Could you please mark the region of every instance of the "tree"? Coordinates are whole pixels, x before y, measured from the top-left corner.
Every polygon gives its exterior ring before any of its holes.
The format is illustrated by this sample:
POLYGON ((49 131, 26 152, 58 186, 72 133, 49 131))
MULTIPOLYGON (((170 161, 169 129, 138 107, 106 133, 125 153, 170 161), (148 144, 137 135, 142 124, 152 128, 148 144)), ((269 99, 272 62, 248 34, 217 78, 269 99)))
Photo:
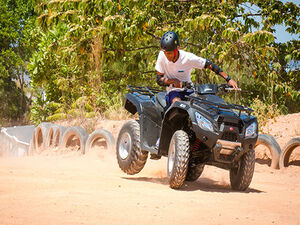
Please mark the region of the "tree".
POLYGON ((26 33, 28 29, 35 21, 33 9, 33 1, 15 0, 1 0, 0 3, 0 103, 0 120, 4 120, 8 121, 14 119, 22 119, 26 110, 29 111, 28 98, 25 94, 26 85, 26 75, 28 76, 26 68, 26 63, 29 59, 31 51, 33 50, 28 41, 28 37, 26 33))
MULTIPOLYGON (((185 1, 181 0, 167 1, 131 1, 127 0, 113 1, 87 1, 67 0, 61 1, 53 0, 51 1, 40 1, 37 6, 38 20, 41 30, 41 43, 38 51, 31 61, 29 70, 34 84, 39 88, 43 87, 47 94, 47 102, 57 101, 67 108, 81 96, 87 97, 96 109, 104 109, 112 103, 106 96, 114 97, 116 93, 123 92, 127 84, 155 85, 154 72, 154 66, 159 50, 159 39, 166 30, 175 30, 181 38, 181 47, 205 58, 209 58, 227 70, 239 83, 243 87, 254 91, 251 95, 243 101, 249 105, 256 96, 268 104, 276 103, 281 106, 283 111, 299 111, 299 93, 293 83, 299 83, 299 68, 290 66, 288 70, 284 69, 291 62, 299 62, 299 41, 281 44, 275 43, 273 26, 277 24, 285 24, 289 33, 299 34, 299 7, 292 3, 283 3, 277 0, 269 0, 262 2, 257 0, 245 1, 185 1), (244 9, 254 5, 259 8, 256 13, 249 13, 244 9), (253 18, 259 17, 263 20, 260 24, 253 18), (53 37, 50 42, 46 37, 53 37)), ((204 71, 195 71, 192 76, 200 82, 215 82, 220 80, 212 73, 204 71)))

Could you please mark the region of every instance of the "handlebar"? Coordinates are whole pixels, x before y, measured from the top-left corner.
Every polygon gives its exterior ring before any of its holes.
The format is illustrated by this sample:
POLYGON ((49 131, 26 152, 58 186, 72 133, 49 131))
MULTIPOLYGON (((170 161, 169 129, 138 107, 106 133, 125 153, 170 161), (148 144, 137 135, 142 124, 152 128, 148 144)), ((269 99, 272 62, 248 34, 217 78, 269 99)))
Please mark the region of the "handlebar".
POLYGON ((242 89, 240 88, 236 88, 238 89, 233 88, 233 86, 226 83, 224 84, 222 84, 218 86, 218 91, 226 92, 229 91, 242 91, 242 89))
POLYGON ((183 88, 190 89, 194 88, 194 86, 192 82, 181 82, 183 88))
POLYGON ((233 88, 225 88, 226 91, 242 91, 242 89, 240 88, 235 89, 233 88))
MULTIPOLYGON (((246 92, 241 90, 243 89, 239 88, 236 89, 232 87, 234 86, 224 83, 219 85, 215 84, 204 84, 200 85, 200 86, 204 87, 205 90, 203 91, 206 93, 213 93, 215 94, 219 92, 224 92, 237 91, 246 92)), ((184 88, 184 90, 192 89, 192 90, 196 91, 199 89, 199 85, 200 84, 193 86, 195 85, 191 82, 181 82, 182 88, 184 88)), ((201 94, 203 92, 201 91, 200 91, 201 94)), ((199 93, 199 91, 197 92, 199 93)))

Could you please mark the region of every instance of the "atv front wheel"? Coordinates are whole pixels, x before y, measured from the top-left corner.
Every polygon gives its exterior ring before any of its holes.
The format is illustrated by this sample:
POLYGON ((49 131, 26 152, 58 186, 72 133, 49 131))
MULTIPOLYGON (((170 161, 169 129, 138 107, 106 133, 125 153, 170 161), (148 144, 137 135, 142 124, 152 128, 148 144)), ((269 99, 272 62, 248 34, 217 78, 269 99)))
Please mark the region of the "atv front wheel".
POLYGON ((168 171, 169 184, 171 188, 176 189, 180 188, 184 182, 185 181, 187 172, 190 152, 189 151, 189 139, 188 135, 185 131, 181 130, 178 130, 173 134, 169 148, 168 157, 168 171))
POLYGON ((119 133, 116 146, 117 160, 120 168, 126 173, 132 175, 139 173, 143 168, 147 160, 148 152, 141 150, 140 143, 140 126, 138 122, 133 120, 124 124, 119 133))
POLYGON ((255 164, 255 153, 254 149, 251 149, 243 155, 240 160, 237 167, 230 169, 230 178, 231 186, 233 190, 243 191, 247 189, 251 182, 253 176, 255 164))
POLYGON ((187 171, 186 180, 187 181, 196 181, 201 175, 204 169, 204 164, 198 164, 200 165, 193 166, 189 166, 187 171))

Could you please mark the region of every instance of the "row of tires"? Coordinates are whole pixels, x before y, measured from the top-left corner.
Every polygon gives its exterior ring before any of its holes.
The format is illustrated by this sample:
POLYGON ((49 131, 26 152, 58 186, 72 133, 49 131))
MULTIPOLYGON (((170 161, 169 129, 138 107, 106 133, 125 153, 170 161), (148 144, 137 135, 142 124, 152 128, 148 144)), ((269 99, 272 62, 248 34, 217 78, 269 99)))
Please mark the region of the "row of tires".
POLYGON ((290 163, 290 158, 292 154, 292 153, 296 148, 300 146, 300 138, 294 138, 287 142, 285 146, 284 146, 282 150, 281 149, 279 145, 273 136, 265 134, 259 134, 257 142, 255 147, 259 146, 257 145, 262 145, 266 146, 269 150, 271 155, 271 163, 270 167, 276 169, 281 169, 285 167, 288 167, 290 163))
POLYGON ((89 135, 84 128, 78 126, 68 127, 50 123, 45 122, 38 125, 34 130, 33 137, 30 142, 29 147, 28 154, 30 155, 35 153, 39 154, 46 149, 51 148, 73 148, 79 150, 83 154, 87 153, 90 149, 98 145, 102 146, 108 149, 115 148, 115 140, 113 136, 109 131, 102 129, 98 129, 94 131, 89 135))
MULTIPOLYGON (((102 129, 98 129, 94 131, 89 135, 82 127, 78 126, 68 127, 50 123, 42 123, 35 128, 32 139, 29 146, 29 154, 37 153, 41 153, 44 149, 57 147, 66 148, 75 147, 83 154, 87 153, 90 149, 98 145, 104 146, 105 148, 112 149, 115 147, 115 140, 113 136, 109 131, 102 129)), ((271 162, 270 167, 276 169, 287 167, 289 164, 292 153, 300 144, 300 138, 293 138, 284 146, 282 150, 277 142, 273 136, 265 134, 259 134, 257 142, 255 148, 260 145, 265 145, 268 149, 270 154, 271 162)))

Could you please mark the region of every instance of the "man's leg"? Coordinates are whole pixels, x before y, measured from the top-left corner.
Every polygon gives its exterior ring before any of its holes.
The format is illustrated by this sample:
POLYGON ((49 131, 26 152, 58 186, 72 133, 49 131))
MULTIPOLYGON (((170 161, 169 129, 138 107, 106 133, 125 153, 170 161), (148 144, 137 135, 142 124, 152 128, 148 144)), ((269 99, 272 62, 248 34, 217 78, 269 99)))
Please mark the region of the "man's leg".
POLYGON ((180 95, 178 91, 173 91, 169 92, 166 96, 166 98, 167 108, 171 106, 171 103, 172 105, 175 101, 179 101, 181 100, 180 95))
POLYGON ((184 97, 187 96, 191 95, 194 91, 193 90, 189 90, 187 91, 180 91, 175 93, 177 94, 173 94, 172 99, 172 104, 177 101, 186 100, 188 100, 184 97))
POLYGON ((177 97, 175 97, 174 99, 173 97, 172 104, 177 101, 181 101, 181 98, 177 97))

